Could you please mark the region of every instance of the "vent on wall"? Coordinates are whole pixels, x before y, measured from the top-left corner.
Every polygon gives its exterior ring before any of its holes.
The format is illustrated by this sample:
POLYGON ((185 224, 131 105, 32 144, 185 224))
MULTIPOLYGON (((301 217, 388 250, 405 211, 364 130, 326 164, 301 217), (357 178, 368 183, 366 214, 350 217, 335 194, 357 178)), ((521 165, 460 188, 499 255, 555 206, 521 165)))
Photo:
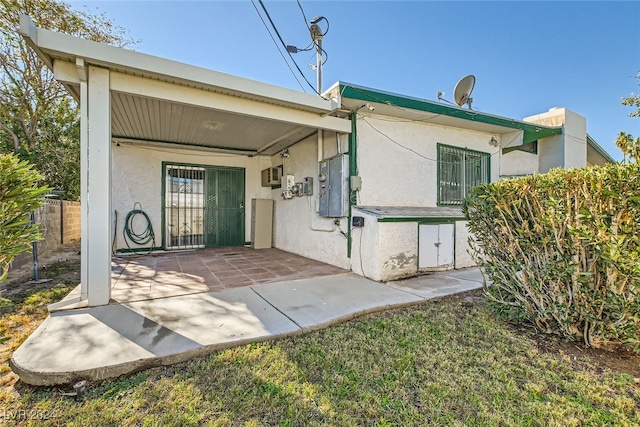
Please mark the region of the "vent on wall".
POLYGON ((272 167, 262 170, 261 175, 262 187, 268 187, 280 184, 281 177, 281 173, 282 169, 278 167, 272 167))

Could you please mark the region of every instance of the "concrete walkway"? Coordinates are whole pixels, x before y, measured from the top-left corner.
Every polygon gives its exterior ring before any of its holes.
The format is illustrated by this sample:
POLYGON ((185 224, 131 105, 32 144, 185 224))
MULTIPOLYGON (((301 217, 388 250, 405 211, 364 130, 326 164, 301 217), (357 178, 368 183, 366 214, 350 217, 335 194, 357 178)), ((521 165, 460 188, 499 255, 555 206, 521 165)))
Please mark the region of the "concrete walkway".
POLYGON ((24 382, 35 385, 65 384, 81 380, 103 380, 147 368, 174 363, 224 348, 297 334, 320 328, 376 310, 414 304, 433 298, 482 287, 483 279, 480 270, 474 268, 437 273, 383 284, 350 273, 201 293, 115 304, 98 307, 53 312, 14 353, 10 361, 11 367, 24 382))

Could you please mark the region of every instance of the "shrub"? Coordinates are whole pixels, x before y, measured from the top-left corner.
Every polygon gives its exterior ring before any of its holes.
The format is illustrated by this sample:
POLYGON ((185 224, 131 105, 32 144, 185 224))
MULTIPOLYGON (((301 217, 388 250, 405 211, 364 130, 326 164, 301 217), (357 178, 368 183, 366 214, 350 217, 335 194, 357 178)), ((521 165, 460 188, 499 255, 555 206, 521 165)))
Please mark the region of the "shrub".
POLYGON ((43 196, 49 189, 45 187, 39 187, 38 182, 43 178, 26 161, 19 161, 17 157, 10 155, 0 154, 0 282, 5 281, 10 264, 18 254, 30 250, 32 242, 38 240, 40 236, 37 225, 32 225, 30 221, 30 212, 38 208, 42 204, 43 196))
POLYGON ((472 190, 463 207, 469 221, 471 253, 493 284, 485 287, 485 294, 501 314, 512 320, 530 320, 545 332, 579 338, 592 347, 610 347, 625 344, 640 353, 640 166, 636 164, 616 165, 568 170, 557 169, 544 174, 481 185, 472 190))

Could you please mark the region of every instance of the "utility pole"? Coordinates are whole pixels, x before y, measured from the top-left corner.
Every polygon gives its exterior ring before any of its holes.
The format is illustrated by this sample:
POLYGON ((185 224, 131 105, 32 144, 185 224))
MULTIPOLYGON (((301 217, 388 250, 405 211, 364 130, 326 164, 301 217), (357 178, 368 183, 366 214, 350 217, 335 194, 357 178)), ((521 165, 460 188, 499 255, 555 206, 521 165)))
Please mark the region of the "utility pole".
MULTIPOLYGON (((316 70, 317 80, 316 90, 318 94, 322 94, 322 75, 323 53, 322 44, 323 36, 328 32, 328 21, 324 16, 319 16, 310 21, 309 32, 316 50, 316 63, 315 67, 310 64, 309 67, 316 70), (324 32, 324 34, 317 23, 323 20, 327 22, 327 28, 324 32)), ((297 53, 301 51, 307 51, 311 48, 299 49, 295 46, 291 45, 287 45, 286 48, 287 52, 292 53, 297 53)))
POLYGON ((317 18, 312 21, 309 29, 311 37, 316 47, 316 61, 317 83, 317 91, 319 94, 322 93, 322 44, 323 36, 321 31, 317 23, 320 20, 317 18))

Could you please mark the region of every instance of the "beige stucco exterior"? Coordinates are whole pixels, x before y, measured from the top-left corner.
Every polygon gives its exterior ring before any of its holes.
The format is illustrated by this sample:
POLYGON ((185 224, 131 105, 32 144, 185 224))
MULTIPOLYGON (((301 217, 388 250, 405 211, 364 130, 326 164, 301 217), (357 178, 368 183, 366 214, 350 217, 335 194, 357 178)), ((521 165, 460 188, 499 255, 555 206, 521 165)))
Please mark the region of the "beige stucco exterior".
MULTIPOLYGON (((368 114, 357 118, 357 162, 358 174, 362 179, 362 189, 357 196, 357 206, 437 207, 437 144, 451 145, 491 154, 491 181, 498 180, 500 171, 500 149, 490 143, 492 137, 499 140, 499 136, 491 133, 416 122, 397 121, 392 118, 368 114)), ((387 281, 418 274, 418 221, 396 222, 378 222, 377 218, 355 208, 354 215, 365 217, 364 228, 353 228, 351 257, 347 257, 347 240, 333 224, 334 220, 318 216, 316 210, 318 185, 316 180, 313 197, 306 196, 285 200, 280 196, 282 189, 273 190, 272 195, 275 201, 274 230, 274 245, 279 248, 326 262, 379 281, 387 281)), ((305 176, 318 177, 318 143, 316 138, 308 138, 289 148, 287 158, 276 155, 271 158, 273 167, 284 163, 284 174, 294 175, 297 183, 305 176)), ((468 250, 466 222, 458 221, 455 227, 455 269, 474 265, 468 250)), ((325 134, 321 158, 331 157, 339 152, 335 134, 325 134)), ((345 233, 349 226, 347 218, 341 218, 340 227, 345 233)), ((341 141, 340 148, 346 149, 346 141, 341 141)))
MULTIPOLYGON (((334 265, 381 281, 417 274, 419 222, 437 217, 381 222, 377 216, 365 214, 365 226, 351 231, 346 215, 341 218, 323 218, 318 215, 318 161, 348 150, 347 136, 353 130, 348 115, 355 116, 357 154, 355 174, 361 179, 362 189, 352 196, 355 205, 429 208, 437 208, 438 181, 437 146, 443 144, 490 154, 490 181, 506 176, 545 172, 554 167, 581 167, 609 160, 605 152, 586 135, 586 118, 561 107, 525 120, 529 123, 414 98, 338 83, 320 97, 81 39, 35 27, 28 16, 21 16, 20 35, 80 105, 81 126, 82 282, 80 299, 90 306, 108 304, 110 297, 112 248, 123 249, 122 218, 138 205, 148 214, 156 235, 155 247, 162 246, 162 163, 242 168, 245 172, 245 243, 251 239, 251 198, 270 198, 274 199, 273 246, 334 265), (299 183, 305 177, 314 178, 314 195, 285 199, 280 196, 282 190, 261 186, 260 171, 279 165, 299 183), (527 133, 527 142, 539 138, 537 155, 518 152, 502 155, 502 148, 520 145, 527 133), (352 249, 349 255, 347 235, 350 231, 352 249), (114 230, 115 211, 120 215, 114 230), (344 95, 350 86, 351 99, 344 95), (287 148, 289 156, 279 156, 287 148)), ((467 250, 468 231, 461 216, 455 216, 455 268, 472 265, 467 250)))
POLYGON ((525 118, 525 121, 537 123, 549 126, 563 126, 563 134, 552 137, 541 139, 538 144, 539 156, 539 166, 537 172, 542 173, 548 172, 550 169, 558 167, 567 168, 579 168, 587 166, 587 145, 586 118, 572 111, 565 108, 552 108, 548 112, 525 118))
MULTIPOLYGON (((245 207, 251 207, 251 198, 267 198, 271 196, 269 188, 260 187, 260 171, 270 165, 270 158, 263 156, 251 157, 200 151, 160 148, 152 146, 121 144, 113 144, 112 153, 113 176, 112 181, 112 209, 118 212, 118 224, 115 232, 117 249, 124 249, 128 247, 122 239, 123 221, 128 212, 134 209, 134 204, 139 203, 141 208, 150 218, 156 237, 156 246, 160 247, 163 227, 162 220, 162 162, 178 164, 235 167, 245 169, 245 207)), ((250 241, 251 224, 250 209, 245 209, 245 241, 250 241)), ((137 246, 130 243, 132 249, 137 246)))
MULTIPOLYGON (((283 165, 283 175, 293 175, 296 182, 301 182, 304 177, 312 177, 314 181, 314 195, 310 196, 295 197, 286 200, 281 196, 283 188, 269 190, 271 196, 274 200, 274 247, 346 269, 351 268, 347 254, 347 238, 340 233, 340 229, 346 232, 348 226, 346 218, 341 218, 339 227, 334 224, 334 218, 323 218, 318 215, 316 207, 317 203, 318 145, 317 136, 314 135, 292 146, 288 150, 289 157, 284 158, 279 155, 272 156, 270 160, 273 166, 283 165)), ((325 137, 323 158, 337 154, 337 145, 335 141, 335 134, 330 134, 325 137)))
POLYGON ((489 144, 492 136, 499 140, 499 136, 492 133, 442 126, 421 122, 408 122, 386 117, 369 115, 359 117, 357 122, 358 148, 358 172, 362 179, 362 190, 359 195, 359 204, 367 206, 437 206, 437 144, 444 144, 484 152, 491 154, 491 181, 498 180, 500 149, 489 144))
MULTIPOLYGON (((279 154, 271 156, 244 156, 184 149, 165 148, 141 144, 112 144, 112 207, 120 215, 116 231, 116 249, 126 248, 121 238, 123 217, 138 202, 150 217, 160 246, 162 231, 162 163, 239 167, 246 171, 245 206, 250 206, 252 198, 270 198, 274 200, 273 230, 273 247, 288 251, 346 269, 378 281, 387 281, 419 274, 418 226, 420 221, 379 222, 377 217, 358 210, 357 206, 437 207, 437 145, 442 144, 490 153, 490 181, 540 172, 547 168, 563 166, 569 157, 576 167, 580 161, 586 162, 586 135, 583 117, 564 109, 554 109, 548 113, 526 119, 547 124, 569 126, 568 133, 539 140, 538 154, 519 151, 502 154, 502 139, 511 144, 520 136, 516 133, 507 137, 492 133, 415 121, 403 121, 387 116, 361 113, 357 118, 357 171, 362 180, 362 188, 358 193, 354 214, 366 218, 364 227, 351 229, 352 245, 350 257, 347 248, 348 218, 323 218, 318 213, 318 161, 348 150, 347 136, 324 131, 320 148, 317 134, 310 136, 289 147, 287 158, 279 154), (264 168, 282 166, 284 175, 293 175, 298 183, 306 177, 314 178, 314 195, 283 199, 281 188, 262 187, 259 174, 264 168), (585 152, 582 157, 574 153, 585 152)), ((469 234, 464 220, 455 221, 454 244, 454 268, 462 268, 474 265, 468 245, 469 234)), ((251 216, 248 208, 245 213, 245 240, 251 241, 251 216)))

